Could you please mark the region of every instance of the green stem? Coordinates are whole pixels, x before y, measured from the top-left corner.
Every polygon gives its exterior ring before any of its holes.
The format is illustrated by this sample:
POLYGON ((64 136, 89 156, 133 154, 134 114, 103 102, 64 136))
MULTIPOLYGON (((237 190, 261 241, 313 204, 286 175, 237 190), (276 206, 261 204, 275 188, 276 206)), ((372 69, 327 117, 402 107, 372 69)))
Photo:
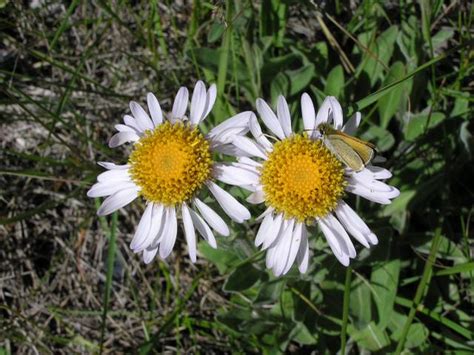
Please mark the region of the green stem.
POLYGON ((343 313, 341 331, 341 355, 345 354, 346 347, 347 333, 347 327, 349 311, 350 294, 351 288, 351 282, 352 268, 350 265, 346 270, 345 285, 343 303, 343 313))
POLYGON ((441 238, 441 227, 438 227, 435 232, 435 236, 432 243, 429 256, 424 268, 422 278, 417 288, 414 300, 411 306, 408 317, 404 325, 400 339, 395 352, 396 355, 400 354, 404 347, 404 346, 408 332, 412 323, 418 307, 420 305, 422 297, 424 296, 426 287, 429 285, 431 279, 432 273, 432 267, 436 259, 436 255, 440 244, 441 238))
POLYGON ((100 354, 102 354, 106 327, 106 321, 111 291, 114 267, 117 245, 116 246, 117 216, 117 212, 112 214, 111 228, 110 229, 108 250, 107 259, 106 282, 103 303, 102 323, 101 328, 100 354))

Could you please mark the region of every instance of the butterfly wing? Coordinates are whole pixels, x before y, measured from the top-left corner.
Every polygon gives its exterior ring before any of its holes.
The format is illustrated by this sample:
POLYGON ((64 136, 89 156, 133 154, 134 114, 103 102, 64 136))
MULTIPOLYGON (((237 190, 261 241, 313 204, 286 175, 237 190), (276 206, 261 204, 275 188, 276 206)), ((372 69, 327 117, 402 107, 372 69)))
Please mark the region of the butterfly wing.
POLYGON ((331 136, 326 138, 326 145, 337 157, 340 160, 348 167, 355 171, 359 171, 363 169, 365 165, 362 159, 356 151, 344 140, 339 137, 331 135, 331 136))

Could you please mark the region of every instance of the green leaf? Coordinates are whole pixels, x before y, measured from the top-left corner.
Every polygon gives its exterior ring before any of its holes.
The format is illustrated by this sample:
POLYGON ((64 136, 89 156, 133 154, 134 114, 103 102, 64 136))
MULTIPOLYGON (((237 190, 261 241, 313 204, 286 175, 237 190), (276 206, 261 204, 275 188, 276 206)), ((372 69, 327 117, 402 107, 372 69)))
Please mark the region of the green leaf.
POLYGON ((445 119, 445 115, 440 112, 433 112, 430 117, 429 112, 422 112, 424 113, 414 114, 407 113, 408 118, 407 123, 404 130, 405 138, 410 141, 413 141, 427 130, 436 126, 445 119))
POLYGON ((349 308, 351 316, 355 318, 358 329, 363 329, 370 323, 373 318, 372 313, 372 299, 371 292, 368 286, 368 280, 364 280, 360 278, 356 278, 352 283, 352 288, 350 296, 350 308, 349 308))
POLYGON ((327 78, 325 87, 324 91, 326 95, 330 96, 334 96, 338 98, 342 97, 345 82, 343 69, 341 65, 338 65, 332 69, 329 73, 327 78))
POLYGON ((434 50, 437 51, 444 48, 445 47, 447 47, 448 43, 447 43, 454 35, 454 29, 450 27, 443 27, 431 38, 433 47, 434 50))
POLYGON ((317 343, 318 339, 318 333, 312 334, 308 329, 303 323, 298 322, 296 326, 293 330, 292 335, 293 340, 303 345, 313 345, 317 343))
MULTIPOLYGON (((473 271, 474 271, 474 262, 467 262, 469 263, 465 263, 453 266, 436 272, 434 276, 442 276, 456 274, 461 273, 459 274, 465 273, 469 273, 473 271)), ((470 275, 465 275, 466 277, 470 277, 470 275)))
POLYGON ((391 248, 385 249, 385 261, 376 265, 371 274, 371 283, 374 300, 378 314, 378 325, 381 329, 385 329, 390 320, 392 314, 397 292, 400 269, 400 259, 395 256, 393 251, 394 249, 394 244, 391 248))
POLYGON ((398 33, 398 26, 395 25, 390 27, 379 36, 375 42, 369 43, 372 33, 365 33, 359 36, 359 41, 369 49, 370 53, 364 53, 364 60, 361 61, 364 71, 370 79, 371 87, 379 80, 384 69, 384 66, 387 67, 394 51, 394 46, 398 33))
MULTIPOLYGON (((445 237, 446 236, 440 235, 440 244, 437 253, 436 257, 442 259, 448 260, 452 260, 459 264, 470 262, 461 249, 459 248, 457 244, 445 237)), ((432 242, 431 238, 424 244, 415 246, 415 250, 419 253, 425 254, 429 254, 432 242)))
POLYGON ((223 287, 225 291, 233 292, 242 291, 247 289, 251 287, 259 280, 263 273, 257 269, 250 263, 245 263, 238 267, 230 274, 223 287))
POLYGON ((315 73, 315 69, 313 63, 302 67, 296 70, 290 71, 286 71, 285 73, 289 79, 290 86, 289 91, 289 95, 294 95, 298 93, 304 89, 309 85, 313 78, 315 73))
POLYGON ((395 139, 391 133, 385 129, 381 127, 373 125, 362 135, 362 139, 375 143, 376 147, 377 147, 377 151, 382 152, 389 150, 395 144, 395 139))
MULTIPOLYGON (((382 127, 385 128, 387 127, 389 123, 391 118, 399 111, 402 100, 402 95, 409 95, 409 91, 406 90, 409 85, 409 80, 402 85, 395 87, 386 95, 381 98, 378 102, 378 110, 380 117, 380 122, 382 127)), ((392 66, 387 76, 384 81, 384 86, 388 85, 396 81, 401 79, 406 75, 405 68, 402 62, 396 61, 392 66)))
POLYGON ((208 43, 213 43, 219 40, 221 37, 225 29, 225 27, 222 23, 214 22, 211 26, 208 33, 207 38, 208 43))
POLYGON ((213 248, 206 242, 200 242, 198 246, 201 254, 207 259, 216 265, 220 274, 224 274, 240 262, 241 260, 236 253, 230 250, 226 250, 222 248, 218 249, 218 250, 213 248))
POLYGON ((386 332, 382 330, 372 321, 365 327, 361 330, 355 332, 353 327, 349 327, 349 333, 361 348, 364 348, 370 351, 376 351, 380 350, 389 345, 390 341, 388 336, 386 332))
POLYGON ((288 95, 290 83, 286 75, 282 73, 278 73, 271 83, 271 88, 270 86, 271 94, 271 98, 272 102, 276 102, 278 96, 281 95, 285 96, 288 95))

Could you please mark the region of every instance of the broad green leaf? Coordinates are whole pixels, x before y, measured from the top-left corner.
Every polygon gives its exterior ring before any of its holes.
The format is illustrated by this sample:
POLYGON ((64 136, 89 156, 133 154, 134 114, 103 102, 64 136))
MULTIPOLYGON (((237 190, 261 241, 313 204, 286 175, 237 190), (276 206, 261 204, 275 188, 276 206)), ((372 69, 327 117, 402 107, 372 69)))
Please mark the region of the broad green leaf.
POLYGON ((286 75, 282 73, 279 73, 273 80, 271 83, 271 87, 270 88, 271 92, 271 96, 272 102, 276 102, 278 96, 280 95, 287 96, 289 92, 289 89, 290 83, 286 75))
POLYGON ((428 112, 425 112, 417 114, 407 114, 407 122, 404 129, 405 137, 408 141, 413 141, 427 130, 431 129, 437 125, 445 119, 445 115, 440 112, 432 112, 430 116, 428 112))
MULTIPOLYGON (((402 101, 402 95, 409 95, 409 91, 406 90, 408 86, 406 81, 403 85, 392 87, 387 95, 383 96, 378 102, 378 110, 380 117, 380 123, 383 128, 387 127, 389 123, 391 118, 400 110, 400 105, 402 101)), ((388 74, 384 81, 383 85, 385 86, 403 78, 406 75, 405 68, 402 62, 397 61, 392 65, 388 74)))
POLYGON ((317 343, 318 339, 318 333, 311 333, 306 326, 302 323, 298 322, 293 330, 292 335, 293 340, 303 345, 313 345, 317 343))
POLYGON ((393 54, 394 46, 398 33, 398 26, 395 25, 390 27, 377 38, 375 42, 369 43, 372 33, 365 33, 359 37, 359 41, 369 49, 371 53, 364 53, 364 60, 362 61, 363 69, 369 78, 372 87, 381 77, 381 75, 384 70, 384 65, 388 66, 390 60, 393 54))
POLYGON ((355 327, 358 329, 363 329, 371 322, 373 318, 372 311, 372 297, 371 292, 368 286, 369 280, 363 280, 359 278, 355 278, 352 283, 352 287, 350 297, 350 304, 349 311, 351 316, 355 318, 355 327))
POLYGON ((221 38, 225 28, 224 24, 216 22, 214 22, 211 26, 208 33, 207 38, 208 43, 213 43, 217 41, 221 38))
POLYGON ((325 87, 324 91, 327 96, 334 96, 338 98, 343 97, 344 83, 345 85, 344 74, 343 69, 341 65, 338 65, 332 69, 329 73, 327 78, 325 87))
POLYGON ((450 27, 443 27, 431 38, 433 47, 434 50, 437 51, 442 49, 448 45, 448 41, 454 36, 454 29, 450 27))
POLYGON ((377 325, 382 329, 385 329, 390 320, 392 314, 397 292, 400 269, 400 259, 393 255, 390 248, 387 248, 386 253, 386 261, 376 265, 371 274, 371 284, 374 296, 374 301, 377 309, 378 317, 378 321, 377 325))
POLYGON ((385 129, 381 127, 373 125, 362 135, 362 138, 375 144, 378 152, 383 152, 389 150, 395 144, 395 139, 391 133, 385 129))
POLYGON ((289 79, 290 86, 289 89, 289 95, 294 95, 298 93, 307 87, 313 79, 315 72, 314 65, 310 64, 310 65, 305 66, 298 69, 297 70, 287 71, 285 73, 289 79))
POLYGON ((390 340, 386 332, 381 330, 372 320, 367 326, 360 330, 356 330, 352 327, 348 327, 348 332, 359 346, 370 351, 377 351, 382 349, 390 344, 390 340))
POLYGON ((208 243, 204 242, 200 242, 198 246, 200 252, 204 257, 210 261, 215 264, 218 269, 220 274, 223 274, 227 272, 234 266, 238 264, 241 260, 233 251, 222 249, 224 248, 215 249, 211 247, 208 243))
POLYGON ((263 273, 257 269, 250 263, 245 263, 242 265, 237 267, 228 277, 223 287, 225 291, 233 292, 246 290, 251 287, 259 280, 263 273))
MULTIPOLYGON (((441 235, 440 238, 441 238, 437 256, 438 259, 452 260, 459 264, 466 263, 470 260, 465 255, 461 249, 459 248, 457 244, 445 237, 445 236, 441 235)), ((421 245, 415 246, 415 250, 419 253, 425 254, 429 254, 429 251, 431 247, 432 240, 431 239, 425 243, 421 245)))

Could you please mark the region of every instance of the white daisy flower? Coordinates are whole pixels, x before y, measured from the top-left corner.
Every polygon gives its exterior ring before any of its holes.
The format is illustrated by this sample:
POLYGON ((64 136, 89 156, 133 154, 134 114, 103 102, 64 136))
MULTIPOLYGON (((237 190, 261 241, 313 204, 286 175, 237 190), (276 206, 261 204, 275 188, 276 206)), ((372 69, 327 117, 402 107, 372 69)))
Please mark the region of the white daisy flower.
POLYGON ((230 194, 215 183, 215 179, 220 180, 223 174, 211 157, 213 151, 233 150, 232 140, 234 136, 247 133, 251 112, 243 112, 214 127, 207 135, 203 135, 198 127, 209 114, 216 100, 216 86, 212 85, 207 91, 203 81, 198 81, 194 89, 191 101, 189 118, 185 116, 188 106, 188 90, 184 87, 180 88, 174 101, 171 113, 165 116, 156 97, 151 92, 147 96, 149 115, 138 103, 131 101, 130 106, 132 115, 125 115, 123 124, 114 126, 118 132, 109 140, 109 146, 113 148, 128 142, 134 143, 133 148, 126 165, 118 165, 108 162, 98 163, 108 171, 98 175, 97 181, 87 193, 91 198, 108 196, 103 202, 98 211, 98 215, 107 215, 127 205, 140 196, 146 200, 146 208, 141 218, 130 246, 134 252, 142 252, 144 263, 150 263, 158 253, 163 260, 171 253, 177 237, 178 217, 182 218, 185 236, 191 260, 196 262, 196 241, 195 228, 212 247, 217 248, 213 230, 224 236, 230 235, 228 226, 218 213, 197 197, 199 192, 207 188, 215 198, 220 206, 232 220, 240 223, 250 218, 250 212, 230 194))
POLYGON ((304 133, 293 133, 289 107, 284 97, 279 96, 276 115, 264 100, 258 99, 256 103, 257 110, 264 124, 272 134, 270 141, 263 133, 255 115, 250 118, 250 129, 253 139, 242 136, 235 137, 233 143, 236 148, 246 153, 235 163, 220 165, 221 179, 227 183, 242 187, 252 192, 247 201, 254 204, 266 203, 267 209, 258 219, 263 219, 254 243, 267 251, 266 264, 276 276, 286 274, 296 260, 302 274, 307 271, 309 253, 307 224, 316 223, 324 234, 333 253, 343 265, 348 266, 351 259, 357 255, 349 234, 367 248, 378 243, 376 236, 349 205, 343 201, 345 194, 349 192, 381 204, 389 204, 391 200, 399 195, 399 191, 379 180, 391 178, 391 172, 380 167, 369 165, 357 172, 345 167, 327 147, 316 130, 321 123, 331 124, 336 129, 352 134, 359 125, 361 116, 359 112, 344 125, 341 105, 334 97, 327 97, 317 115, 309 95, 305 93, 301 99, 304 133))

